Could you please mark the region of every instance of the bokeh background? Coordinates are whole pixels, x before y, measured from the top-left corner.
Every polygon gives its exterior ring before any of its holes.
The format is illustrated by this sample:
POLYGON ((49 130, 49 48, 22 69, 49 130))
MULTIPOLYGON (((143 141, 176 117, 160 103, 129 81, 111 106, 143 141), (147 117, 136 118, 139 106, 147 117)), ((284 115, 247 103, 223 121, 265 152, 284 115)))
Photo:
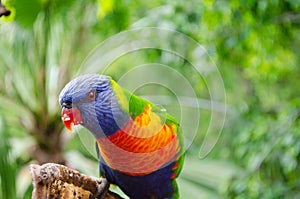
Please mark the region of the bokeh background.
MULTIPOLYGON (((224 82, 227 110, 226 120, 220 137, 218 131, 208 134, 211 141, 219 140, 206 158, 199 158, 199 153, 211 115, 209 103, 201 106, 198 134, 190 140, 186 131, 187 142, 191 144, 187 151, 185 165, 179 180, 182 198, 300 198, 300 123, 299 119, 300 67, 300 0, 293 0, 227 0, 192 0, 188 1, 172 0, 155 0, 151 1, 129 0, 90 0, 7 0, 1 2, 12 14, 0 17, 0 178, 0 198, 31 198, 32 187, 28 167, 29 163, 38 163, 53 162, 65 164, 88 175, 98 176, 97 160, 82 143, 79 133, 70 134, 65 130, 60 118, 60 109, 57 98, 62 87, 79 73, 80 67, 86 58, 97 45, 114 35, 128 29, 143 27, 159 27, 178 31, 192 38, 205 48, 211 60, 216 64, 224 82)), ((192 82, 199 99, 211 99, 203 79, 193 71, 187 61, 173 57, 167 52, 157 49, 146 51, 139 51, 120 58, 105 72, 117 79, 130 67, 145 63, 161 63, 172 67, 192 82)), ((137 90, 137 94, 145 94, 173 95, 166 89, 158 90, 150 86, 141 91, 137 90)), ((177 113, 176 104, 165 104, 171 112, 177 113)), ((188 55, 195 53, 195 49, 182 45, 188 55)), ((177 42, 165 40, 167 45, 177 42)), ((166 78, 167 74, 162 74, 161 78, 166 78)))

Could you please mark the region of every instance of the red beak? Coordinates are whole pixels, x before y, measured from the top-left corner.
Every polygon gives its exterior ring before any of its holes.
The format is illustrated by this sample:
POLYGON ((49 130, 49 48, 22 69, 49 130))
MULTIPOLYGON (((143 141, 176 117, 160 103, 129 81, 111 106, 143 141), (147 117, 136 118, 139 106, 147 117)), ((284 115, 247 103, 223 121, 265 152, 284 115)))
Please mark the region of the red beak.
POLYGON ((61 117, 62 115, 62 120, 66 128, 72 132, 73 131, 72 126, 75 125, 81 124, 83 123, 82 120, 81 113, 79 109, 75 107, 69 108, 63 107, 62 110, 61 117))

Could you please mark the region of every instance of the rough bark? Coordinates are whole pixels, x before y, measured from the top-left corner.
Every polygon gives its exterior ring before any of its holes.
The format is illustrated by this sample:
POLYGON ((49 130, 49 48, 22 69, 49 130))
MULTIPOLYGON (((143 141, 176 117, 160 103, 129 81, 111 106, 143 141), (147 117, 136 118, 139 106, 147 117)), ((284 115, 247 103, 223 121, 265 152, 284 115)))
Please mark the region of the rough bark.
POLYGON ((48 163, 43 165, 31 164, 30 167, 30 173, 32 177, 34 189, 32 193, 32 199, 39 199, 43 198, 48 199, 58 199, 60 198, 69 199, 122 199, 120 196, 110 191, 109 190, 109 184, 105 178, 98 178, 89 176, 82 174, 77 171, 62 165, 52 163, 48 163))

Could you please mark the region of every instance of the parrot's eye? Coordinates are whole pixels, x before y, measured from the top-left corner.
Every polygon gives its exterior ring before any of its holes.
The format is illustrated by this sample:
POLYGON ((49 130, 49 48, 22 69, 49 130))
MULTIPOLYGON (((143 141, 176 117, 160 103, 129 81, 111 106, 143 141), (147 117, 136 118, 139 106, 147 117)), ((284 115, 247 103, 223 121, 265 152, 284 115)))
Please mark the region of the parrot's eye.
POLYGON ((94 101, 96 98, 96 92, 93 90, 91 91, 87 94, 87 99, 91 101, 94 101))
POLYGON ((62 105, 62 107, 64 107, 68 109, 72 108, 72 102, 63 102, 62 105))

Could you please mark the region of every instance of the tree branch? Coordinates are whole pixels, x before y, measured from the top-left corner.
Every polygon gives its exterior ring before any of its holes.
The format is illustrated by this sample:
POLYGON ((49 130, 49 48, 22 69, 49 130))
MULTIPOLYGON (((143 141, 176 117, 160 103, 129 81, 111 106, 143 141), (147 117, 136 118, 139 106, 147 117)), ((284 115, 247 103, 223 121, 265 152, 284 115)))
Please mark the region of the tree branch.
POLYGON ((118 195, 109 191, 109 184, 105 178, 98 178, 89 176, 82 174, 77 171, 62 165, 52 163, 48 163, 41 166, 36 164, 30 164, 30 172, 33 182, 34 189, 32 193, 32 199, 47 198, 57 199, 61 198, 68 199, 73 199, 77 198, 86 199, 92 198, 93 199, 123 199, 118 195))

